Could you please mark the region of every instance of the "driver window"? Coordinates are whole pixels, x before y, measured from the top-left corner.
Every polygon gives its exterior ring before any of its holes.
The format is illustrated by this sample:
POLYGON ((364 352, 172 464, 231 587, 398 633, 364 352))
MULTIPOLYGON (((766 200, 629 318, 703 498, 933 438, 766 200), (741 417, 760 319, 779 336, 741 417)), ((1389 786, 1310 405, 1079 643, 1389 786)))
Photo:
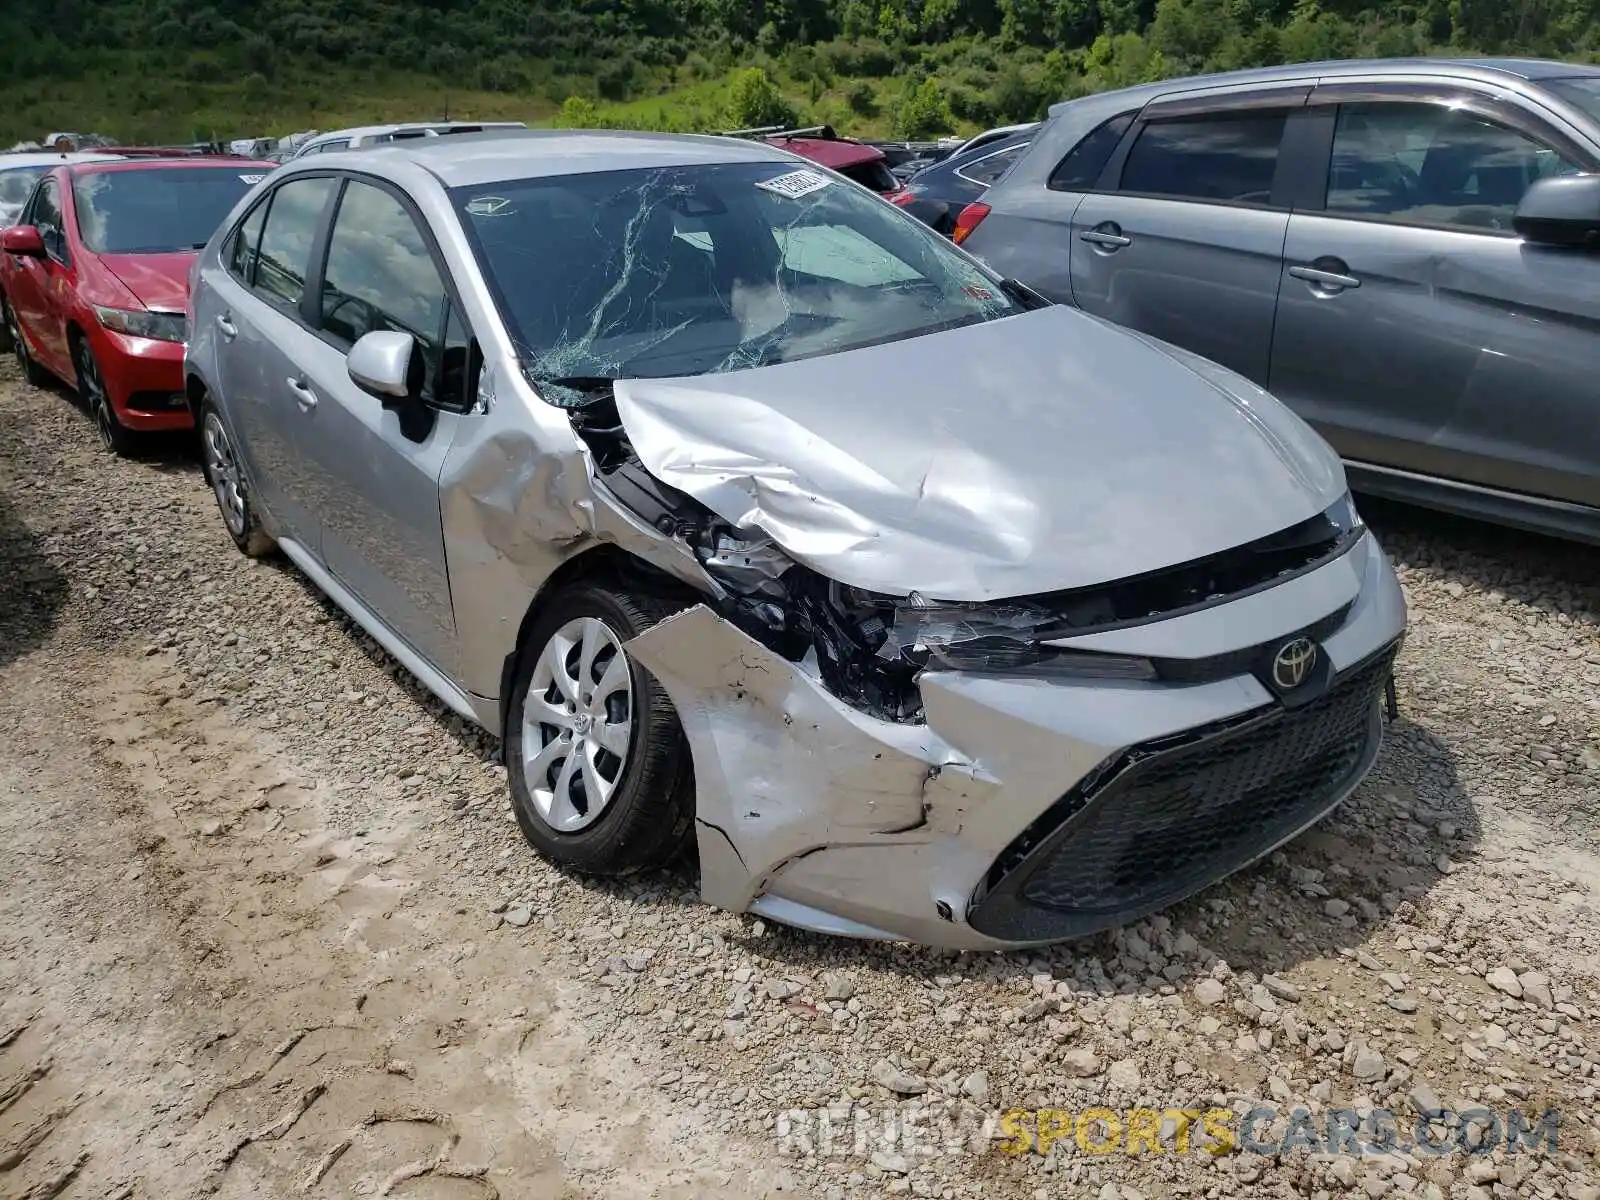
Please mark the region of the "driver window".
POLYGON ((1528 186, 1542 176, 1577 172, 1579 168, 1549 148, 1524 135, 1465 110, 1424 102, 1341 105, 1337 120, 1326 205, 1327 212, 1377 217, 1398 223, 1510 231, 1515 210, 1528 186))
POLYGON ((59 186, 55 179, 47 179, 40 184, 32 205, 30 221, 38 229, 47 252, 53 257, 65 263, 68 257, 63 230, 59 186))
MULTIPOLYGON (((411 333, 423 350, 430 382, 438 375, 440 350, 448 308, 446 290, 425 240, 409 212, 392 193, 371 185, 351 180, 345 190, 330 236, 322 300, 322 330, 347 347, 369 331, 384 330, 411 333)), ((433 399, 432 383, 423 398, 433 399)))

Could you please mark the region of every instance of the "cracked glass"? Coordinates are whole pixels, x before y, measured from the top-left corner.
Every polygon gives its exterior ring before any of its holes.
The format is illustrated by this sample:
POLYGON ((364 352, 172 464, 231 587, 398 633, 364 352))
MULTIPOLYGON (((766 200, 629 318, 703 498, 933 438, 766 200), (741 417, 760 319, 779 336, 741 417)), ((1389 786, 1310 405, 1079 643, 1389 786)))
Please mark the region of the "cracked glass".
POLYGON ((981 269, 924 226, 862 189, 821 171, 775 162, 614 171, 512 181, 455 189, 452 196, 529 375, 553 403, 576 406, 616 379, 693 376, 749 369, 904 339, 1002 317, 1020 310, 981 269))

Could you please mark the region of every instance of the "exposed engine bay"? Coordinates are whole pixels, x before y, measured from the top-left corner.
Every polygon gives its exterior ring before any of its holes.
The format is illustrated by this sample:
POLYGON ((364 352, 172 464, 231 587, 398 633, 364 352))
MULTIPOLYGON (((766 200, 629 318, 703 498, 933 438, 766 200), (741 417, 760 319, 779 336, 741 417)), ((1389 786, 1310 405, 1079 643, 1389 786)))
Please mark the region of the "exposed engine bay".
POLYGON ((572 400, 563 406, 592 455, 598 479, 625 507, 663 535, 687 546, 718 590, 714 603, 720 616, 792 663, 811 661, 828 690, 851 706, 892 721, 914 723, 924 720, 918 675, 928 667, 1024 676, 1193 681, 1241 669, 1237 656, 1214 663, 1176 663, 1052 647, 1048 641, 1186 611, 1309 569, 1348 549, 1361 530, 1332 510, 1244 547, 1107 585, 991 602, 945 602, 922 597, 882 595, 836 582, 795 561, 769 536, 735 527, 695 499, 653 477, 630 444, 608 379, 561 380, 572 400))

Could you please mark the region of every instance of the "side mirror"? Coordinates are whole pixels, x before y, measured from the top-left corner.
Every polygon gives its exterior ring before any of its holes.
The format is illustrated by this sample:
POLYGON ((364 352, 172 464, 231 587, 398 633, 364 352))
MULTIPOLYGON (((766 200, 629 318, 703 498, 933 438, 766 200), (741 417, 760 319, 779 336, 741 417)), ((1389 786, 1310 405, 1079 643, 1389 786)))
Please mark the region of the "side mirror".
POLYGON ((24 257, 43 258, 46 252, 42 235, 37 227, 29 225, 21 225, 8 228, 0 233, 0 249, 11 254, 24 257))
POLYGON ((352 347, 347 357, 347 371, 352 381, 359 387, 377 397, 388 407, 417 398, 421 393, 425 366, 414 336, 409 333, 379 330, 364 334, 352 347))
POLYGON ((1528 242, 1542 245, 1587 248, 1600 248, 1600 174, 1549 176, 1538 180, 1528 188, 1514 214, 1513 226, 1528 242))

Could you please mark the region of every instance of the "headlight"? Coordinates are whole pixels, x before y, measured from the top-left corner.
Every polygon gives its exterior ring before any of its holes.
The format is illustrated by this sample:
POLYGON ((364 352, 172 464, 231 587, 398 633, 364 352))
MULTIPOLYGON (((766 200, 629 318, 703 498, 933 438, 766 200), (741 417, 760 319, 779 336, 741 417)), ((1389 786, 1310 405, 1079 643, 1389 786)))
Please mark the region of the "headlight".
POLYGON ((181 343, 187 339, 187 321, 184 314, 141 310, 131 310, 94 306, 95 313, 102 326, 109 330, 140 338, 181 343))
POLYGON ((1043 609, 1014 604, 929 604, 914 592, 906 601, 897 603, 888 636, 879 652, 880 656, 924 657, 929 668, 1018 675, 1135 680, 1151 680, 1157 677, 1153 663, 1143 658, 1045 646, 1044 638, 1062 636, 1060 615, 1043 609))
POLYGON ((1323 516, 1338 530, 1341 537, 1361 531, 1366 527, 1355 506, 1352 495, 1348 490, 1342 497, 1324 511, 1323 516))

